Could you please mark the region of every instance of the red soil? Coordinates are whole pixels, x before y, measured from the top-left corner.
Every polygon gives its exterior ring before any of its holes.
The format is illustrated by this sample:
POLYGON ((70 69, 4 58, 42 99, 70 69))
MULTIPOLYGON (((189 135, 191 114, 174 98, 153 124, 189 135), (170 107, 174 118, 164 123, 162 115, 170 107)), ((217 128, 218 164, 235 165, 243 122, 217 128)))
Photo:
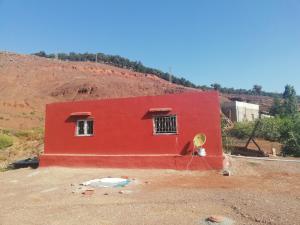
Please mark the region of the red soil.
POLYGON ((39 126, 43 126, 45 104, 58 101, 73 101, 85 99, 98 99, 150 95, 160 95, 168 93, 176 93, 193 90, 179 85, 172 84, 151 74, 144 74, 99 63, 85 62, 70 62, 60 61, 53 59, 48 59, 35 56, 0 52, 0 127, 4 128, 25 129, 39 126))

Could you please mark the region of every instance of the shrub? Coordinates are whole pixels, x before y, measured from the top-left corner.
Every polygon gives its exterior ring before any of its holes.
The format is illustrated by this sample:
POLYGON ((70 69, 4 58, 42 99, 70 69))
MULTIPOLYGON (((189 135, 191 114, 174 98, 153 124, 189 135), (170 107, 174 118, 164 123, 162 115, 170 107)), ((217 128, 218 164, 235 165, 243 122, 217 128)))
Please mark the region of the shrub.
POLYGON ((0 134, 0 149, 3 149, 13 145, 13 140, 11 136, 4 134, 0 134))
POLYGON ((283 155, 289 155, 293 156, 300 157, 300 148, 299 141, 300 139, 296 137, 293 133, 294 132, 289 132, 289 138, 285 140, 285 143, 282 150, 283 151, 283 155))
POLYGON ((230 135, 236 137, 240 139, 244 139, 250 137, 251 134, 254 128, 254 122, 236 122, 234 126, 229 132, 230 135))
MULTIPOLYGON (((283 135, 288 132, 291 128, 292 123, 291 119, 278 117, 273 117, 275 118, 265 118, 260 120, 257 128, 255 132, 255 137, 259 137, 267 140, 274 141, 280 141, 283 137, 284 139, 283 135)), ((243 139, 244 138, 249 138, 252 133, 255 126, 255 122, 238 122, 230 132, 231 135, 235 137, 243 139)))
POLYGON ((222 143, 223 151, 226 153, 230 153, 232 150, 232 146, 233 144, 232 139, 229 134, 229 129, 230 125, 227 120, 225 118, 223 114, 221 117, 221 123, 222 139, 222 143))
POLYGON ((284 144, 283 149, 283 154, 286 155, 290 155, 300 157, 300 114, 298 114, 298 115, 284 119, 283 125, 281 131, 281 142, 284 144))
POLYGON ((230 153, 233 149, 233 141, 231 137, 225 132, 223 133, 222 134, 222 143, 223 151, 226 153, 230 153))
MULTIPOLYGON (((273 141, 277 141, 283 144, 282 152, 284 155, 299 156, 300 158, 300 114, 295 114, 297 115, 269 118, 261 119, 255 133, 255 137, 259 137, 268 140, 273 141)), ((240 139, 249 138, 253 131, 255 123, 253 122, 240 122, 235 124, 233 129, 228 133, 232 136, 236 137, 240 139)))
POLYGON ((44 130, 41 128, 33 128, 35 129, 27 130, 23 130, 15 132, 15 134, 14 134, 16 137, 25 139, 29 141, 38 140, 42 140, 44 135, 44 130))
POLYGON ((281 131, 283 124, 283 119, 279 117, 274 117, 276 118, 267 118, 261 119, 258 127, 255 134, 257 136, 255 137, 259 137, 272 141, 279 141, 281 136, 281 131))

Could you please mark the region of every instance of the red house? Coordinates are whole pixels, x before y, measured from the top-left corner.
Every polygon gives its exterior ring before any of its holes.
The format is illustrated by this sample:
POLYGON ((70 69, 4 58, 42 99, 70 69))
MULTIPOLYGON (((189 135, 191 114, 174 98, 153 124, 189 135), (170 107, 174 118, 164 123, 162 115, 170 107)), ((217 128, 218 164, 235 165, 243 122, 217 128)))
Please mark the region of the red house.
POLYGON ((150 96, 100 100, 58 103, 54 103, 46 105, 45 142, 44 154, 40 155, 40 166, 96 167, 143 168, 196 169, 222 169, 222 151, 220 121, 220 110, 217 92, 188 92, 180 94, 172 94, 161 96, 150 96), (194 148, 193 139, 197 133, 205 133, 207 141, 204 146, 207 154, 205 157, 191 156, 194 148))

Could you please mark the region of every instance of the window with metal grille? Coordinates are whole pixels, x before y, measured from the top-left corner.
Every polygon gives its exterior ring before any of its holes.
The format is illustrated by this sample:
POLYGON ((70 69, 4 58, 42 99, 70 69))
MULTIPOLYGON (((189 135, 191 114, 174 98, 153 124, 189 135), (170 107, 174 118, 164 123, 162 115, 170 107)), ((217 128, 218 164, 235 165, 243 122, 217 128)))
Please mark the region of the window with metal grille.
POLYGON ((77 122, 76 131, 76 135, 79 136, 89 136, 93 135, 93 120, 78 120, 77 122))
POLYGON ((176 134, 177 132, 177 116, 175 115, 169 115, 167 116, 154 116, 153 119, 154 130, 154 134, 176 134))

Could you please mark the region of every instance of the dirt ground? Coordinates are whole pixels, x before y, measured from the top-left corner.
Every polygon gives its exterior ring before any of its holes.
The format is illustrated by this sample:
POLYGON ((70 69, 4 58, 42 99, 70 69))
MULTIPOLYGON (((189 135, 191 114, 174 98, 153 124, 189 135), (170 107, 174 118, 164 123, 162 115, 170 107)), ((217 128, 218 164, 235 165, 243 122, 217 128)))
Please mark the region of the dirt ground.
POLYGON ((12 170, 0 173, 0 221, 0 225, 21 224, 48 225, 71 224, 100 225, 119 224, 179 224, 184 225, 203 224, 203 219, 211 215, 221 215, 232 219, 237 224, 262 224, 281 225, 285 224, 300 225, 300 162, 279 162, 231 158, 231 165, 232 176, 224 177, 217 171, 185 171, 163 170, 95 169, 48 168, 12 170), (98 188, 90 195, 83 195, 80 183, 88 180, 109 176, 115 177, 126 176, 132 179, 128 186, 120 188, 98 188))
MULTIPOLYGON (((272 149, 274 148, 277 155, 282 155, 282 151, 281 153, 282 148, 282 144, 278 142, 274 142, 262 139, 263 138, 255 138, 255 141, 259 146, 262 152, 263 152, 267 155, 271 155, 273 154, 273 150, 272 149)), ((248 140, 247 138, 245 139, 239 139, 234 137, 230 137, 230 140, 232 143, 231 149, 238 148, 244 148, 248 140)), ((253 142, 254 141, 250 141, 248 148, 254 155, 256 151, 257 152, 256 154, 260 155, 260 153, 257 147, 253 142)), ((251 152, 249 155, 249 151, 247 154, 247 151, 242 151, 244 152, 237 152, 241 154, 251 156, 251 152)))

